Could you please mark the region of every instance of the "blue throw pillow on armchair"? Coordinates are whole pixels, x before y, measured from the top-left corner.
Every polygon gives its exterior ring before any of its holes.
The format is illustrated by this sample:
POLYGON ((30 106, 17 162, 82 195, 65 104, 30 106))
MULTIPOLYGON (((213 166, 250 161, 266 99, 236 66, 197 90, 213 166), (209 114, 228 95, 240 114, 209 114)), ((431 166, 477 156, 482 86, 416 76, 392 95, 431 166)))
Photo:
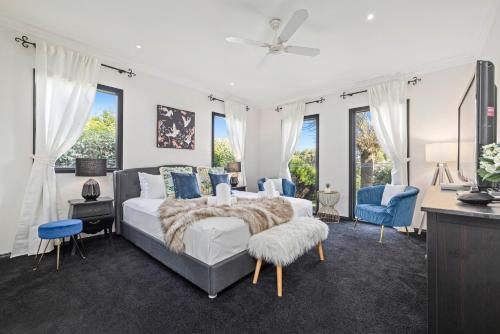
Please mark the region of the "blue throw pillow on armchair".
POLYGON ((200 191, 197 179, 195 174, 181 173, 171 172, 172 179, 173 181, 175 194, 176 198, 181 199, 188 199, 197 198, 201 197, 200 191))
POLYGON ((230 174, 215 174, 209 173, 210 181, 211 179, 212 189, 212 195, 216 196, 216 186, 221 183, 225 183, 230 184, 229 175, 230 174))

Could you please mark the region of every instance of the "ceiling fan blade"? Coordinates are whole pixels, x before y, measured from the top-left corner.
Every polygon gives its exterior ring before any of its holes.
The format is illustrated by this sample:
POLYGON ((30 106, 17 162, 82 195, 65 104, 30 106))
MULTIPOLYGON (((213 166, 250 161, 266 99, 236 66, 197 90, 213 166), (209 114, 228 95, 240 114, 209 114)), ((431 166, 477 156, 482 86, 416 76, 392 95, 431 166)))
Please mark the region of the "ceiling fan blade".
POLYGON ((243 38, 235 37, 230 36, 232 37, 226 37, 226 41, 231 43, 235 43, 249 45, 257 46, 262 47, 268 47, 271 45, 270 44, 263 42, 247 39, 243 38))
POLYGON ((268 59, 270 55, 270 53, 266 53, 264 56, 259 62, 256 67, 257 69, 261 69, 268 61, 268 59))
POLYGON ((320 49, 316 48, 305 47, 297 46, 288 46, 285 48, 285 52, 293 54, 294 54, 313 57, 319 55, 320 53, 320 49))
POLYGON ((305 9, 300 9, 295 12, 287 24, 283 29, 280 34, 279 39, 281 42, 285 42, 289 40, 292 36, 304 22, 308 17, 309 15, 307 10, 305 9))

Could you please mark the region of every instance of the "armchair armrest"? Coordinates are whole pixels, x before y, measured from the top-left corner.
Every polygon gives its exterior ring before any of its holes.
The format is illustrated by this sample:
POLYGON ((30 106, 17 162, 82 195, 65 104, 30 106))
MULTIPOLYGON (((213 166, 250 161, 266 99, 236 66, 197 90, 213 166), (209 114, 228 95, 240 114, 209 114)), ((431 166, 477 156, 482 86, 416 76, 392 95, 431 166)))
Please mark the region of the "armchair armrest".
POLYGON ((385 186, 386 185, 378 185, 376 186, 372 186, 359 189, 357 193, 357 204, 369 204, 380 205, 385 186))
POLYGON ((391 198, 387 206, 388 208, 391 207, 397 206, 400 202, 406 199, 410 199, 413 197, 417 198, 415 197, 418 195, 419 191, 417 188, 413 187, 407 187, 407 189, 403 192, 396 195, 391 198))
POLYGON ((412 220, 417 198, 419 191, 416 187, 408 187, 405 192, 399 194, 392 197, 387 206, 387 211, 393 218, 393 226, 407 226, 411 225, 412 220))

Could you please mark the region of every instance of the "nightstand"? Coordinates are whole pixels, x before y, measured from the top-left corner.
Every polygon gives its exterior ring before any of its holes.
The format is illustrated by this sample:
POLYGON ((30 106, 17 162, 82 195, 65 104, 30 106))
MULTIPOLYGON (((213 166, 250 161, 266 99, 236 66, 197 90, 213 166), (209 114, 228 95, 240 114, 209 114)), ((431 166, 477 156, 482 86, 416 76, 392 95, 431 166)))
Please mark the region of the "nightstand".
POLYGON ((241 191, 245 191, 247 190, 247 186, 234 186, 236 187, 231 187, 232 190, 241 191))
POLYGON ((114 220, 113 198, 108 197, 100 197, 94 201, 87 201, 83 199, 75 199, 67 201, 70 205, 68 217, 72 219, 81 219, 83 223, 83 232, 89 234, 94 234, 104 230, 105 236, 111 235, 112 227, 114 220))

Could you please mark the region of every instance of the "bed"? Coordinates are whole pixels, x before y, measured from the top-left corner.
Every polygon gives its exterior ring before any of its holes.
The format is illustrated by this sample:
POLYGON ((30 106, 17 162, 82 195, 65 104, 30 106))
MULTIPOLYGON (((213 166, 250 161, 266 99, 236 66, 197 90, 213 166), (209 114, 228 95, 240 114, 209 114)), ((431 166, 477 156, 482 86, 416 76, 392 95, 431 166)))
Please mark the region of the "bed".
MULTIPOLYGON (((254 271, 255 261, 248 253, 247 249, 248 241, 251 235, 248 227, 241 219, 228 217, 207 218, 192 225, 186 230, 184 235, 185 253, 177 254, 168 250, 163 241, 163 235, 157 211, 163 199, 148 199, 140 198, 140 186, 138 176, 138 172, 153 174, 159 174, 159 167, 149 167, 123 170, 114 172, 115 218, 115 228, 116 232, 168 267, 208 293, 210 298, 216 297, 219 292, 254 271)), ((296 216, 312 216, 312 206, 310 201, 291 198, 291 202, 296 216)), ((252 198, 258 195, 254 193, 234 191, 234 196, 241 198, 252 198)), ((190 167, 183 165, 167 165, 169 166, 190 167)))

